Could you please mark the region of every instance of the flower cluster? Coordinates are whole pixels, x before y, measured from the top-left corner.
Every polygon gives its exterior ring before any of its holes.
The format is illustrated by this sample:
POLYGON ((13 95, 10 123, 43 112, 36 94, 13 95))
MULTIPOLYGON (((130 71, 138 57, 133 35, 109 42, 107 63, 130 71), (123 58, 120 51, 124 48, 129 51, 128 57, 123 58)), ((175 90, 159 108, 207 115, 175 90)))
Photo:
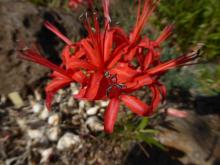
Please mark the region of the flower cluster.
POLYGON ((168 61, 162 62, 160 59, 161 55, 160 50, 161 43, 168 38, 174 26, 166 26, 160 35, 156 40, 152 40, 147 37, 140 34, 145 24, 156 7, 157 1, 151 0, 144 0, 143 5, 139 0, 136 23, 131 33, 127 34, 121 27, 115 26, 111 26, 111 20, 109 14, 109 0, 102 0, 105 20, 104 21, 104 28, 101 28, 98 19, 98 15, 94 12, 92 16, 86 18, 84 24, 88 32, 88 36, 75 43, 74 43, 62 34, 58 29, 48 22, 45 23, 45 26, 63 40, 66 44, 62 52, 62 64, 58 66, 45 59, 38 53, 30 49, 23 50, 21 54, 22 58, 32 61, 47 67, 53 70, 52 76, 52 80, 46 87, 46 106, 50 109, 53 96, 57 91, 73 82, 80 84, 79 93, 73 97, 78 99, 93 100, 110 100, 109 104, 104 115, 104 127, 106 132, 112 133, 119 109, 120 102, 124 103, 130 110, 140 116, 148 116, 153 114, 158 105, 164 98, 166 94, 166 88, 159 80, 160 76, 170 69, 187 65, 198 56, 194 53, 190 53, 168 61), (147 104, 136 97, 131 93, 145 86, 147 86, 151 92, 151 102, 147 104))
POLYGON ((71 8, 76 8, 79 6, 77 5, 85 4, 89 6, 92 6, 93 0, 69 0, 68 2, 68 6, 71 8))

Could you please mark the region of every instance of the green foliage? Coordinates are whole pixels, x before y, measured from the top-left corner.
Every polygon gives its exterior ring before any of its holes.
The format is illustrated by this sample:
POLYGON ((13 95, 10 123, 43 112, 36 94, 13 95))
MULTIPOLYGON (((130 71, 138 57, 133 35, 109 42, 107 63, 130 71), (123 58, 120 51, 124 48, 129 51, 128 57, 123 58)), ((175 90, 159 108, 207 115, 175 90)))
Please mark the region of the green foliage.
MULTIPOLYGON (((107 137, 111 137, 109 138, 118 140, 117 139, 121 141, 123 140, 125 144, 130 142, 132 141, 141 142, 139 143, 143 142, 147 143, 150 146, 155 146, 159 148, 164 150, 165 149, 163 145, 155 138, 159 131, 153 128, 150 124, 152 122, 148 121, 151 120, 147 117, 138 117, 135 115, 126 113, 126 115, 120 116, 119 119, 120 121, 117 122, 114 130, 113 134, 107 136, 107 137)), ((106 137, 106 134, 102 134, 102 137, 106 137)))
MULTIPOLYGON (((220 0, 204 0, 200 1, 190 0, 172 0, 168 1, 166 0, 162 0, 158 8, 157 16, 159 17, 159 20, 165 20, 163 21, 165 24, 174 22, 177 36, 176 39, 179 44, 184 51, 192 45, 198 42, 202 42, 205 43, 206 49, 206 54, 209 59, 217 58, 219 54, 220 50, 220 8, 219 9, 220 4, 220 0)), ((161 25, 161 22, 157 21, 157 24, 161 25)))
MULTIPOLYGON (((205 47, 203 55, 203 60, 207 61, 208 63, 195 66, 190 69, 180 70, 174 70, 167 73, 163 80, 167 84, 169 89, 180 87, 186 90, 192 89, 198 94, 213 95, 220 92, 220 76, 219 72, 220 68, 219 64, 220 55, 219 57, 220 51, 220 0, 204 0, 200 1, 188 0, 183 1, 181 0, 172 0, 168 1, 164 0, 161 0, 161 2, 156 13, 156 18, 152 21, 161 29, 167 24, 173 23, 175 26, 175 31, 173 36, 172 42, 177 41, 173 44, 183 52, 187 52, 192 45, 196 45, 196 43, 201 42, 205 44, 205 47)), ((171 53, 168 51, 164 51, 165 58, 175 56, 173 52, 171 53)), ((164 49, 169 49, 166 44, 164 49)))

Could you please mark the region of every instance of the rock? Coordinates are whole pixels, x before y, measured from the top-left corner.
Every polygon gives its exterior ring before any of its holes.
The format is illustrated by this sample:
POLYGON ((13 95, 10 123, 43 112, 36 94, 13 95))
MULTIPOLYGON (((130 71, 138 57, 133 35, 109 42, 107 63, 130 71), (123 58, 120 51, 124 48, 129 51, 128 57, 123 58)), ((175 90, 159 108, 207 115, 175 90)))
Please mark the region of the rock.
POLYGON ((99 119, 95 116, 92 116, 88 118, 86 122, 86 123, 90 128, 91 130, 96 131, 103 131, 104 130, 104 126, 100 123, 99 119))
POLYGON ((68 107, 74 107, 75 103, 76 105, 75 99, 71 96, 68 101, 67 103, 68 107))
POLYGON ((109 102, 110 101, 100 101, 100 106, 105 108, 106 107, 108 106, 109 102))
POLYGON ((8 95, 9 98, 15 106, 17 108, 19 108, 24 105, 24 104, 23 100, 18 92, 13 92, 8 95))
POLYGON ((98 112, 99 108, 98 106, 93 106, 95 107, 92 107, 87 110, 86 111, 87 115, 90 115, 88 116, 93 115, 94 115, 98 112))
POLYGON ((0 98, 0 106, 3 105, 5 105, 7 100, 7 97, 5 95, 1 95, 0 98))
POLYGON ((57 126, 60 122, 60 115, 56 113, 57 114, 53 114, 48 118, 48 122, 50 125, 57 126))
POLYGON ((75 83, 71 83, 70 86, 71 91, 72 95, 74 95, 78 94, 79 91, 75 83))
POLYGON ((50 113, 46 107, 46 105, 43 110, 43 112, 42 110, 39 116, 40 119, 45 120, 48 118, 50 113))
POLYGON ((82 124, 83 121, 82 116, 78 115, 74 115, 72 118, 72 124, 74 125, 78 125, 82 124))
POLYGON ((58 142, 57 147, 58 150, 62 150, 67 149, 74 146, 79 145, 81 141, 79 136, 72 133, 66 132, 68 133, 66 133, 62 136, 58 142))
POLYGON ((49 149, 45 149, 40 151, 41 154, 41 158, 40 163, 44 163, 49 162, 51 155, 52 157, 53 152, 53 148, 47 148, 49 149))
POLYGON ((79 103, 79 107, 80 109, 84 109, 86 104, 84 100, 80 100, 79 103))
POLYGON ((29 129, 27 132, 28 136, 32 139, 37 141, 38 142, 42 142, 43 144, 46 140, 47 142, 47 139, 45 135, 44 130, 39 128, 40 129, 29 129))
POLYGON ((38 114, 39 113, 43 110, 44 106, 39 102, 35 102, 34 104, 33 102, 32 108, 33 112, 38 114))
POLYGON ((49 128, 49 130, 47 132, 47 136, 50 141, 57 141, 61 133, 61 129, 58 127, 51 127, 53 128, 49 128))
POLYGON ((25 119, 21 118, 17 118, 16 121, 21 130, 26 130, 28 128, 27 123, 27 121, 25 119))

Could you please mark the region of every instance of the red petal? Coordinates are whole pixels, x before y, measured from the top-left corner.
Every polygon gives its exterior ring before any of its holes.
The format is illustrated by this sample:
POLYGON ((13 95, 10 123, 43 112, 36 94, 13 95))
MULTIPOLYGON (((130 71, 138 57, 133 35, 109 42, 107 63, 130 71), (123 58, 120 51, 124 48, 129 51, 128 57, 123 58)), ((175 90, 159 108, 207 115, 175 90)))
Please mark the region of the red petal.
POLYGON ((47 85, 45 90, 46 92, 46 105, 48 110, 50 110, 53 97, 59 89, 60 89, 70 84, 71 81, 67 79, 61 79, 55 78, 57 79, 54 79, 47 85))
POLYGON ((86 98, 88 98, 90 100, 94 100, 96 96, 100 86, 100 83, 103 77, 103 74, 101 73, 95 73, 91 75, 91 78, 88 86, 86 92, 86 98))
POLYGON ((180 67, 186 65, 190 65, 190 63, 189 62, 196 59, 198 56, 199 55, 195 52, 191 52, 187 54, 186 54, 176 58, 177 59, 173 59, 163 63, 159 64, 158 65, 154 67, 149 69, 148 72, 148 74, 159 74, 164 72, 170 69, 172 69, 176 67, 180 67))
POLYGON ((134 57, 135 56, 137 51, 137 47, 136 47, 131 50, 129 52, 125 57, 126 62, 127 61, 131 61, 134 57))
POLYGON ((121 58, 124 52, 123 51, 124 48, 126 47, 127 43, 124 43, 122 44, 114 50, 113 54, 110 61, 109 62, 108 66, 106 67, 109 69, 111 69, 121 58))
POLYGON ((110 21, 111 23, 111 19, 109 13, 109 0, 102 0, 102 4, 104 12, 105 20, 105 25, 107 25, 110 21))
POLYGON ((174 26, 172 25, 168 25, 170 26, 166 26, 163 31, 162 31, 160 35, 155 42, 159 44, 159 45, 165 40, 169 37, 172 32, 174 26))
POLYGON ((118 63, 117 66, 110 70, 111 74, 117 74, 117 78, 119 83, 122 83, 130 81, 137 73, 137 71, 132 69, 128 66, 128 63, 118 63))
POLYGON ((153 56, 152 51, 148 50, 150 51, 146 54, 144 61, 144 70, 148 69, 150 65, 152 62, 153 56))
POLYGON ((86 56, 87 55, 89 60, 91 63, 92 64, 95 66, 99 67, 101 62, 99 55, 98 51, 97 53, 98 50, 95 50, 88 41, 84 39, 84 40, 81 41, 81 43, 86 52, 86 56))
POLYGON ((73 69, 73 70, 76 69, 81 69, 82 68, 88 70, 95 70, 96 69, 95 66, 94 66, 89 63, 88 62, 76 59, 72 60, 70 60, 68 64, 68 68, 73 69))
POLYGON ((78 71, 73 74, 72 75, 72 79, 76 81, 76 82, 83 83, 86 81, 86 77, 83 73, 82 71, 78 71))
POLYGON ((113 32, 109 32, 107 31, 105 35, 104 46, 104 62, 108 61, 110 57, 112 49, 113 39, 113 32))
POLYGON ((140 0, 139 3, 138 12, 137 16, 137 20, 131 36, 131 42, 136 42, 139 36, 141 31, 143 28, 149 17, 152 13, 154 10, 156 6, 156 3, 158 0, 155 2, 152 0, 145 0, 142 10, 143 11, 140 11, 141 5, 140 0))
POLYGON ((121 95, 121 99, 124 103, 125 105, 131 109, 131 111, 141 116, 144 116, 149 114, 149 110, 150 110, 149 106, 137 98, 133 96, 125 95, 121 95))
POLYGON ((51 22, 46 21, 44 24, 46 28, 47 28, 54 33, 65 42, 67 43, 65 44, 72 45, 72 41, 70 40, 58 30, 55 26, 50 23, 51 22))
POLYGON ((138 86, 141 87, 145 85, 149 85, 153 83, 154 83, 155 80, 149 75, 147 74, 146 74, 139 76, 135 77, 133 81, 138 83, 138 86))
POLYGON ((112 133, 113 131, 114 125, 116 121, 118 112, 119 110, 119 99, 115 98, 112 98, 110 101, 110 102, 105 112, 104 117, 104 130, 108 133, 112 133))
POLYGON ((157 108, 159 103, 160 103, 161 98, 160 95, 160 91, 155 87, 150 87, 151 90, 153 95, 152 100, 152 104, 151 104, 153 112, 156 108, 157 108))
POLYGON ((36 52, 32 50, 28 49, 26 50, 21 51, 20 56, 22 58, 26 60, 31 61, 37 63, 57 72, 58 72, 67 78, 70 78, 70 74, 69 76, 68 74, 65 70, 58 66, 54 64, 36 52))

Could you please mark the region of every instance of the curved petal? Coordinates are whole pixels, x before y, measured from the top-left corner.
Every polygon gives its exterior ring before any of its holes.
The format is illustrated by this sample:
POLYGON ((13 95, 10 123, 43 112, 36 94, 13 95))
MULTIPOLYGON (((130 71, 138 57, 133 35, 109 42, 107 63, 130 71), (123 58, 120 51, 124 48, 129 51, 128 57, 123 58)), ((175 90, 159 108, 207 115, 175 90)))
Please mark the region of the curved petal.
POLYGON ((153 83, 154 83, 155 80, 150 76, 147 74, 146 74, 139 76, 135 77, 133 81, 136 82, 138 82, 138 87, 141 87, 145 85, 149 85, 153 83))
POLYGON ((154 111, 157 107, 160 102, 161 98, 159 89, 158 89, 155 87, 150 87, 150 88, 152 92, 153 97, 152 98, 152 104, 151 102, 152 111, 154 111))
POLYGON ((82 71, 78 71, 72 74, 72 79, 76 81, 76 82, 83 83, 87 80, 87 77, 84 75, 82 71))
POLYGON ((55 26, 50 23, 51 22, 46 21, 44 24, 45 27, 54 33, 67 44, 70 45, 72 44, 72 41, 70 40, 58 30, 55 26))
POLYGON ((137 71, 133 69, 128 66, 128 63, 118 63, 117 66, 110 70, 111 74, 117 74, 117 78, 119 83, 123 83, 129 81, 138 73, 137 71))
POLYGON ((71 61, 68 63, 68 68, 73 69, 73 70, 76 69, 80 69, 81 68, 91 70, 95 70, 96 68, 91 64, 85 61, 80 60, 76 59, 71 61))
POLYGON ((151 50, 149 50, 149 51, 146 55, 144 61, 144 70, 148 69, 150 65, 151 64, 153 59, 153 55, 151 50))
POLYGON ((97 51, 99 50, 95 50, 92 46, 90 42, 89 44, 89 41, 84 39, 81 41, 81 44, 85 50, 86 54, 88 58, 91 63, 92 64, 97 67, 99 67, 101 63, 101 60, 99 56, 99 53, 97 51))
POLYGON ((119 109, 119 101, 120 103, 119 99, 115 98, 112 98, 110 101, 108 106, 105 112, 104 117, 104 130, 108 133, 112 133, 113 131, 114 125, 117 118, 117 116, 119 109))
POLYGON ((121 99, 127 107, 129 107, 131 110, 133 112, 140 116, 145 116, 149 115, 150 107, 146 104, 137 98, 133 96, 125 95, 121 95, 121 99))
POLYGON ((108 30, 105 34, 104 43, 104 62, 108 61, 110 57, 112 49, 113 41, 113 32, 110 31, 109 33, 108 30))
POLYGON ((56 65, 48 60, 37 52, 34 51, 30 49, 25 49, 27 50, 22 50, 19 55, 20 55, 19 57, 29 61, 37 63, 50 69, 54 71, 58 72, 67 78, 69 78, 70 80, 71 76, 66 72, 67 71, 61 68, 61 67, 56 65))
POLYGON ((89 84, 86 91, 86 98, 90 100, 94 100, 97 94, 100 87, 100 83, 103 77, 103 74, 99 72, 100 73, 96 73, 92 74, 90 79, 89 84))
POLYGON ((57 79, 54 79, 47 85, 45 89, 46 93, 46 105, 48 110, 50 110, 53 97, 59 89, 60 89, 70 84, 71 81, 67 79, 61 79, 55 78, 57 79))

